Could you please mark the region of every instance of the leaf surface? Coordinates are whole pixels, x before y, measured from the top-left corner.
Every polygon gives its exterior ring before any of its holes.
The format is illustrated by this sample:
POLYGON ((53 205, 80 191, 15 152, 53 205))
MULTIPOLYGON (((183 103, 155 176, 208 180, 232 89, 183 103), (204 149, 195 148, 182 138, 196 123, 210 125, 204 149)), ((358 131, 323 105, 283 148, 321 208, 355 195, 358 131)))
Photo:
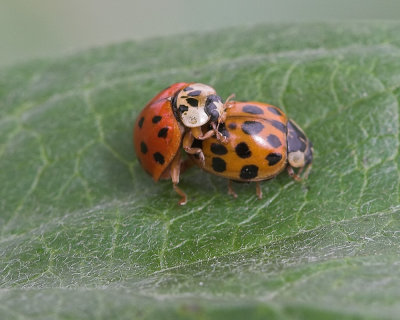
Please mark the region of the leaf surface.
POLYGON ((270 25, 125 43, 91 50, 55 60, 30 62, 1 70, 0 80, 0 317, 11 319, 107 319, 254 318, 305 319, 336 318, 396 318, 400 311, 400 224, 399 177, 400 24, 346 24, 270 25), (314 144, 315 159, 309 179, 303 183, 293 182, 285 173, 262 185, 264 200, 256 200, 255 185, 234 185, 239 197, 234 199, 227 195, 226 181, 194 169, 182 175, 180 185, 189 195, 189 203, 183 207, 176 206, 178 198, 168 181, 155 183, 142 171, 133 151, 132 128, 134 120, 147 101, 166 86, 179 81, 208 83, 223 97, 235 93, 238 100, 264 101, 280 107, 303 128, 314 144))

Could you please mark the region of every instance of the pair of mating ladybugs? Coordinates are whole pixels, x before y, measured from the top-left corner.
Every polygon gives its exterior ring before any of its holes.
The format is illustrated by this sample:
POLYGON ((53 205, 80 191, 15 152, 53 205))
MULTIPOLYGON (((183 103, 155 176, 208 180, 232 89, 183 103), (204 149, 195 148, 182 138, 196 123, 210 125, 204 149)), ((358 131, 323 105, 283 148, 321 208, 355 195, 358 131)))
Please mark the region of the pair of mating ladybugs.
POLYGON ((204 170, 219 176, 229 179, 228 193, 236 197, 231 185, 231 181, 246 182, 255 182, 258 199, 262 197, 259 181, 272 179, 286 168, 289 174, 296 180, 301 180, 292 168, 299 168, 298 175, 306 167, 306 176, 311 165, 313 149, 311 143, 297 124, 291 120, 277 107, 259 102, 238 102, 227 99, 225 104, 212 87, 198 83, 176 83, 157 94, 145 107, 139 115, 134 126, 134 145, 137 156, 143 168, 157 181, 161 178, 172 180, 174 190, 181 196, 179 204, 184 205, 187 201, 186 194, 178 187, 180 172, 195 164, 204 170), (190 158, 182 160, 181 146, 190 158))

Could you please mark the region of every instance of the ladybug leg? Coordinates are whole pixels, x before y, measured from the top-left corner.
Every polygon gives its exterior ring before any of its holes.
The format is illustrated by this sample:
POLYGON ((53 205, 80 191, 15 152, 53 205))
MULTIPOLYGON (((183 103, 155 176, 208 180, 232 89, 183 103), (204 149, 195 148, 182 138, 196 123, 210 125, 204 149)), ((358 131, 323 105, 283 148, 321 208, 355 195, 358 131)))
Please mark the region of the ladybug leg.
POLYGON ((194 137, 192 133, 192 131, 188 131, 183 138, 183 142, 182 143, 184 151, 190 154, 197 154, 199 157, 202 164, 202 166, 204 166, 205 160, 204 154, 201 148, 193 148, 191 147, 193 143, 194 139, 194 137))
POLYGON ((235 198, 239 197, 238 196, 234 190, 233 191, 232 184, 232 180, 228 180, 228 194, 234 197, 235 198))
POLYGON ((258 199, 262 199, 262 195, 263 195, 260 185, 260 182, 258 181, 256 181, 256 194, 258 198, 258 199))
POLYGON ((204 135, 199 127, 192 128, 191 130, 192 134, 196 139, 201 140, 205 140, 215 135, 217 139, 217 140, 221 141, 225 143, 227 142, 227 138, 221 134, 218 130, 218 126, 213 122, 210 123, 213 128, 205 133, 204 135))
POLYGON ((220 124, 225 122, 226 118, 226 110, 232 107, 233 105, 230 104, 230 100, 234 98, 235 96, 235 94, 231 94, 226 100, 223 106, 224 107, 224 111, 222 113, 219 117, 216 126, 215 123, 211 123, 211 124, 213 127, 213 131, 215 134, 218 140, 224 143, 226 143, 228 142, 228 138, 223 135, 219 132, 219 126, 220 124))
POLYGON ((297 172, 297 175, 300 176, 301 176, 301 174, 303 171, 305 167, 303 166, 302 168, 301 166, 297 172))
MULTIPOLYGON (((311 169, 312 165, 312 163, 309 163, 306 167, 303 177, 303 179, 307 179, 311 169)), ((301 169, 303 169, 302 167, 301 169)))
MULTIPOLYGON (((213 129, 208 131, 204 134, 202 134, 198 136, 195 137, 200 140, 205 140, 211 137, 215 134, 216 134, 215 131, 215 127, 216 127, 215 123, 211 123, 211 124, 213 127, 213 129)), ((220 134, 219 131, 218 133, 220 134)), ((218 139, 218 134, 217 137, 218 139)))
POLYGON ((179 205, 185 205, 187 202, 187 197, 186 195, 177 185, 179 182, 181 163, 180 158, 181 157, 179 152, 173 160, 170 167, 170 173, 173 185, 173 188, 177 194, 181 196, 181 198, 178 202, 179 205))
POLYGON ((175 184, 173 184, 173 187, 176 193, 178 193, 181 197, 181 198, 178 202, 179 205, 185 205, 187 202, 187 197, 185 193, 175 184))
POLYGON ((302 179, 294 172, 293 168, 289 165, 288 164, 287 169, 288 173, 293 179, 297 181, 301 181, 302 179))
MULTIPOLYGON (((226 143, 228 142, 228 138, 226 137, 218 130, 220 123, 218 119, 218 124, 216 125, 213 121, 211 124, 213 128, 213 132, 216 136, 217 140, 222 141, 220 142, 226 143)), ((224 117, 225 119, 225 116, 224 117)))

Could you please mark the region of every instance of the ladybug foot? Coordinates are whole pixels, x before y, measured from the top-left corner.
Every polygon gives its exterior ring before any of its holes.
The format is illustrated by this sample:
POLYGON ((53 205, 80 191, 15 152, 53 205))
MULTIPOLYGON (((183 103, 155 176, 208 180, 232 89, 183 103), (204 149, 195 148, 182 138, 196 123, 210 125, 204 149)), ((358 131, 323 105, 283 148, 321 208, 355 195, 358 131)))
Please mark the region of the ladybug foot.
POLYGON ((219 130, 219 125, 225 121, 225 117, 224 117, 221 119, 220 117, 217 123, 217 124, 213 122, 212 124, 211 122, 212 128, 209 132, 212 132, 212 135, 216 135, 215 136, 217 140, 223 142, 221 143, 226 143, 228 142, 228 138, 222 134, 219 130))
POLYGON ((217 140, 220 141, 225 144, 228 143, 228 138, 218 131, 215 132, 217 140))
POLYGON ((301 169, 298 171, 298 175, 300 175, 304 168, 305 168, 304 175, 303 173, 303 178, 304 180, 308 178, 312 165, 312 163, 309 164, 305 167, 299 168, 301 169))
POLYGON ((200 162, 203 167, 204 167, 205 163, 205 157, 203 152, 202 149, 198 148, 196 148, 184 147, 185 152, 187 152, 189 154, 195 155, 196 158, 199 159, 200 162))
POLYGON ((200 163, 201 161, 201 166, 204 167, 205 165, 205 157, 203 152, 202 151, 197 154, 199 158, 200 163))
POLYGON ((174 182, 173 187, 176 193, 181 196, 181 198, 178 202, 179 205, 185 205, 187 202, 187 197, 185 193, 184 193, 174 182))
POLYGON ((287 169, 288 173, 294 180, 299 182, 302 181, 302 178, 294 172, 293 168, 291 166, 287 166, 287 169))
POLYGON ((232 184, 232 180, 229 180, 228 185, 228 194, 234 197, 235 198, 239 197, 238 196, 234 190, 233 191, 232 184))
POLYGON ((263 195, 260 185, 260 184, 257 180, 256 185, 256 194, 258 199, 261 200, 263 195))

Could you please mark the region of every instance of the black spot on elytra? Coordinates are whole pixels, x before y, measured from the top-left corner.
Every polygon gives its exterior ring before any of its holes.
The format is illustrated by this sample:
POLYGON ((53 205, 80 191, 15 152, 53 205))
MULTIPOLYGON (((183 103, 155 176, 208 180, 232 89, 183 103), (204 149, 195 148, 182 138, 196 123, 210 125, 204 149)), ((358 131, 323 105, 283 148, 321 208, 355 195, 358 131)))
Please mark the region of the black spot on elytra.
POLYGON ((307 139, 301 130, 290 120, 289 119, 287 129, 288 127, 287 143, 288 141, 288 152, 293 152, 300 151, 304 152, 306 148, 306 143, 307 139))
POLYGON ((228 128, 232 130, 236 129, 237 127, 236 123, 232 122, 228 124, 228 128))
POLYGON ((268 107, 268 110, 272 113, 278 115, 280 115, 281 117, 282 114, 277 108, 273 107, 269 106, 271 107, 268 107))
POLYGON ((212 160, 212 167, 214 171, 219 172, 224 172, 226 169, 226 162, 221 158, 217 157, 213 157, 212 160))
POLYGON ((286 125, 279 121, 275 120, 268 120, 271 125, 280 131, 284 133, 286 133, 287 128, 286 125))
POLYGON ((255 165, 246 165, 244 166, 243 166, 240 172, 240 178, 243 179, 252 179, 258 176, 258 167, 255 165))
POLYGON ((249 158, 251 156, 251 152, 248 146, 245 142, 241 142, 235 147, 235 151, 237 155, 241 158, 249 158))
POLYGON ((228 151, 224 145, 216 143, 212 143, 210 149, 212 153, 219 155, 223 155, 227 153, 228 151))
POLYGON ((168 133, 168 129, 170 128, 167 127, 163 127, 165 128, 160 129, 158 133, 158 137, 162 138, 166 138, 168 133))
POLYGON ((153 154, 154 160, 160 164, 163 165, 165 161, 164 158, 164 157, 161 153, 157 152, 153 154))
POLYGON ((194 107, 198 107, 198 100, 194 98, 187 98, 186 100, 190 106, 194 107))
POLYGON ((264 126, 263 124, 257 121, 245 121, 242 125, 242 127, 241 127, 244 133, 251 135, 257 134, 263 130, 264 126))
POLYGON ((152 123, 156 124, 157 123, 162 119, 162 116, 154 116, 152 119, 152 123))
POLYGON ((267 155, 266 159, 268 162, 269 166, 272 166, 276 164, 282 159, 282 155, 279 153, 271 153, 267 155))
POLYGON ((138 124, 139 128, 142 128, 144 121, 144 117, 143 117, 139 120, 138 124))
POLYGON ((186 111, 188 111, 188 107, 184 105, 180 105, 179 108, 179 112, 182 113, 186 111))
POLYGON ((193 90, 193 88, 189 86, 185 88, 182 90, 186 92, 187 91, 193 90))
POLYGON ((253 105, 245 105, 242 110, 243 110, 243 112, 251 114, 264 114, 264 112, 260 107, 253 105))
POLYGON ((148 149, 147 145, 143 142, 142 141, 140 146, 141 148, 141 152, 144 154, 146 154, 148 150, 148 149))
POLYGON ((201 90, 194 90, 196 91, 189 92, 188 95, 189 96, 199 96, 201 94, 201 90))
POLYGON ((270 134, 267 138, 268 143, 273 147, 276 148, 281 146, 282 144, 280 140, 276 135, 270 134))

